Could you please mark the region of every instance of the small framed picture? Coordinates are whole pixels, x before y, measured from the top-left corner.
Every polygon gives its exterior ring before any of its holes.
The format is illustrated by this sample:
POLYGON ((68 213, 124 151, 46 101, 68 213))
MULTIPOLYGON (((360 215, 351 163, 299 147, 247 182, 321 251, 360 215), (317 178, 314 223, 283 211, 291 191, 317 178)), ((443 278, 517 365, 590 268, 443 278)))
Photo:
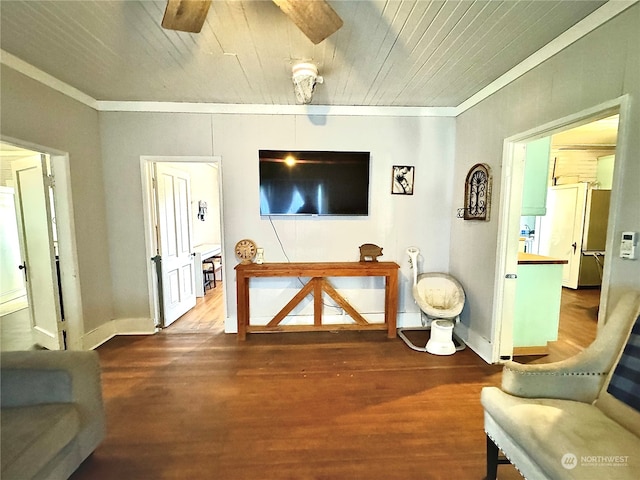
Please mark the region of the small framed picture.
POLYGON ((392 175, 392 194, 409 195, 413 195, 414 179, 415 166, 393 166, 392 175))

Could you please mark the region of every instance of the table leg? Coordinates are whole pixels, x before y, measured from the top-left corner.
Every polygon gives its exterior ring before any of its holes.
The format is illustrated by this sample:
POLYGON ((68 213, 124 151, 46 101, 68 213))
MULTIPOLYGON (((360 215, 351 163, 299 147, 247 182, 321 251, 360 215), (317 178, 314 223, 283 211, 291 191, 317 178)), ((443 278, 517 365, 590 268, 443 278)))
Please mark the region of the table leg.
POLYGON ((322 312, 323 308, 322 297, 323 293, 322 286, 322 278, 313 278, 314 286, 313 292, 314 298, 314 325, 318 326, 322 325, 322 312))
POLYGON ((247 327, 249 323, 249 296, 248 279, 242 275, 238 275, 236 279, 237 309, 237 321, 238 341, 242 341, 246 340, 247 327))
POLYGON ((396 323, 398 303, 398 274, 397 270, 395 270, 386 276, 385 289, 385 322, 387 323, 388 333, 388 338, 396 338, 397 331, 396 330, 396 323))

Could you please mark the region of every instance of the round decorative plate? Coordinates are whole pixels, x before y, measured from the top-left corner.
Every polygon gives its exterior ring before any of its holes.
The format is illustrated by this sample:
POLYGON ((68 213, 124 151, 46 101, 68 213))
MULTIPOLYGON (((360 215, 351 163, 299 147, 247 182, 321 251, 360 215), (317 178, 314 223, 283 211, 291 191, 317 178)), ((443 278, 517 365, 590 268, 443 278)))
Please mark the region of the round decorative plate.
POLYGON ((241 264, 247 264, 252 263, 257 253, 257 247, 255 242, 249 239, 243 239, 238 241, 235 247, 235 253, 241 264))

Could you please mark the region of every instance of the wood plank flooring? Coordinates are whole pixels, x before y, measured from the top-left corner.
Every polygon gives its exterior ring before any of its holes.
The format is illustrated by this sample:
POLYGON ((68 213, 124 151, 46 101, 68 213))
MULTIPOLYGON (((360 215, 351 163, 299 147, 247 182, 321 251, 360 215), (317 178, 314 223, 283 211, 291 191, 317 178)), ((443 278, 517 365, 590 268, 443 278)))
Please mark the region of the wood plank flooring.
POLYGON ((196 306, 163 331, 163 333, 169 334, 182 333, 222 333, 224 330, 224 298, 223 291, 224 287, 222 281, 218 280, 216 288, 207 289, 204 297, 196 297, 196 306))
MULTIPOLYGON (((101 359, 108 428, 107 438, 73 476, 72 480, 132 479, 482 479, 485 472, 485 445, 479 392, 484 385, 499 385, 501 367, 488 365, 469 349, 444 358, 412 351, 399 339, 388 340, 383 332, 316 332, 249 335, 247 342, 237 343, 236 336, 222 333, 221 289, 209 290, 194 310, 155 336, 116 337, 97 349, 101 359)), ((513 466, 499 466, 499 478, 507 480, 521 478, 513 466)), ((577 345, 552 346, 550 357, 561 357, 577 345)), ((549 361, 544 356, 524 361, 549 361)))

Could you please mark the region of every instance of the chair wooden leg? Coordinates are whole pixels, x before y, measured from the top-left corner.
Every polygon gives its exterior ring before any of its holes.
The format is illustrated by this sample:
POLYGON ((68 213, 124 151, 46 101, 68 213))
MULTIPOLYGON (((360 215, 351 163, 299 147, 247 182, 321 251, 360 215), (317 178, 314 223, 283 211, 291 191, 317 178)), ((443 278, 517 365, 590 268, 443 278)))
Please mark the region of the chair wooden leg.
POLYGON ((497 480, 497 469, 499 461, 499 450, 497 446, 491 439, 487 434, 486 439, 486 466, 487 470, 486 480, 497 480))
MULTIPOLYGON (((204 283, 203 287, 206 296, 206 291, 207 287, 211 288, 211 278, 210 276, 213 271, 215 280, 215 276, 214 264, 211 260, 206 260, 202 262, 203 270, 203 279, 204 283), (205 265, 209 266, 205 268, 205 265)), ((214 289, 215 287, 215 282, 214 282, 214 289)))

